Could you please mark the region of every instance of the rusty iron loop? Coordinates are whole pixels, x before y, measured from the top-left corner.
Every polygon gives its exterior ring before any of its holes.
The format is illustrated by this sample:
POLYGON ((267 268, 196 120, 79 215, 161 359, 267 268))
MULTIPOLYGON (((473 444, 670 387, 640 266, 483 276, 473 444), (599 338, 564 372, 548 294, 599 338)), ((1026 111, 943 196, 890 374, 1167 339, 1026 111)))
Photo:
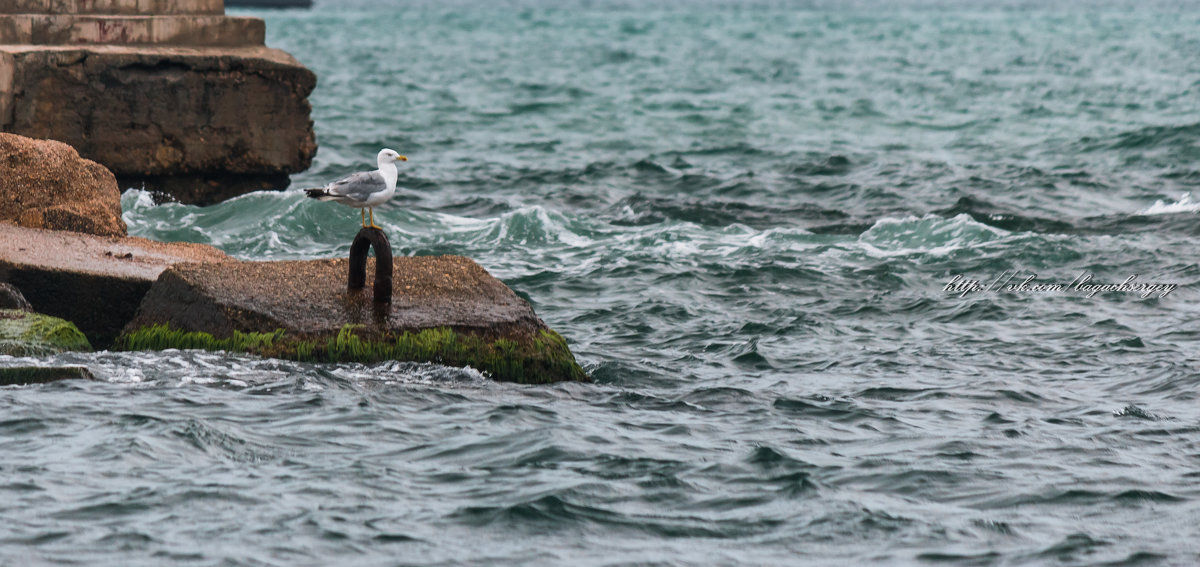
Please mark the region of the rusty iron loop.
POLYGON ((349 259, 348 290, 364 289, 366 280, 366 262, 369 249, 374 248, 376 259, 373 296, 374 301, 378 303, 390 303, 392 295, 392 284, 393 262, 391 247, 386 235, 379 229, 367 227, 360 230, 353 241, 350 251, 349 259))

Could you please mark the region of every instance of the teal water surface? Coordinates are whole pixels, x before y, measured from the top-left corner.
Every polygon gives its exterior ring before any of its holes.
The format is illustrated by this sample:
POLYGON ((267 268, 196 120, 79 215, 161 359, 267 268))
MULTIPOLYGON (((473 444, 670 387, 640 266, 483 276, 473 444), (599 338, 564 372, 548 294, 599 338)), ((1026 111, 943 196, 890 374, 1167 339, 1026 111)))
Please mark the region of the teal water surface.
POLYGON ((530 387, 494 383, 473 370, 409 364, 313 365, 205 352, 101 353, 53 358, 89 366, 103 380, 5 390, 0 431, 4 532, 0 554, 13 564, 378 565, 1189 565, 1200 563, 1200 461, 1198 257, 1200 230, 1200 5, 1186 2, 1106 2, 1081 6, 971 2, 744 3, 703 1, 319 2, 312 11, 238 12, 267 19, 269 44, 291 52, 320 77, 311 99, 320 152, 286 191, 254 193, 206 208, 159 201, 133 188, 121 199, 132 235, 212 244, 245 260, 344 256, 358 225, 358 211, 306 199, 301 191, 372 165, 383 146, 405 153, 397 196, 375 213, 399 255, 460 254, 473 258, 532 302, 540 317, 563 334, 596 383, 530 387), (1127 283, 1160 286, 1120 292, 1092 286, 1127 283))

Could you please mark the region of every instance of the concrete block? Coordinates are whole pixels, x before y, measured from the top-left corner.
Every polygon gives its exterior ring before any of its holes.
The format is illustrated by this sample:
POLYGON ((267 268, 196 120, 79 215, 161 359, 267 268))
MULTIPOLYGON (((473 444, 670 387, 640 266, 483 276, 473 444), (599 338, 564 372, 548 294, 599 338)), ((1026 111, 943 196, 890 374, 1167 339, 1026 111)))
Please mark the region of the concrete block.
POLYGON ((264 47, 200 48, 96 45, 92 46, 0 46, 0 60, 12 60, 12 83, 19 92, 11 104, 12 119, 2 129, 19 134, 68 142, 83 156, 109 167, 120 181, 137 179, 182 180, 171 189, 187 192, 180 197, 191 202, 210 202, 231 194, 211 195, 232 187, 231 178, 258 179, 268 187, 247 185, 245 190, 286 187, 288 174, 307 169, 316 150, 308 98, 316 83, 316 76, 285 52, 264 47))
POLYGON ((15 93, 14 75, 15 61, 11 54, 0 52, 0 132, 9 127, 13 121, 13 108, 15 93))
POLYGON ((0 44, 20 44, 23 39, 32 38, 33 18, 29 17, 20 17, 4 16, 0 15, 0 44))
POLYGON ((0 14, 89 15, 219 15, 224 13, 224 0, 0 0, 0 14))
POLYGON ((263 45, 265 41, 265 25, 261 19, 240 17, 210 16, 80 16, 58 15, 14 15, 0 17, 0 44, 23 45, 138 44, 172 46, 201 46, 224 47, 263 45))

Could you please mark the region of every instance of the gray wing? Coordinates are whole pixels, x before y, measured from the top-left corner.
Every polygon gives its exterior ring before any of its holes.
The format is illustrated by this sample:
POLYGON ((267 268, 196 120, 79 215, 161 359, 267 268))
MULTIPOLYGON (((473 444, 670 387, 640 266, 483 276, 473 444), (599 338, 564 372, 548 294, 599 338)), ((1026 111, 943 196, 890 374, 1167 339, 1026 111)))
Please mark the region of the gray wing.
POLYGON ((345 198, 357 201, 365 201, 371 194, 387 190, 387 185, 382 175, 377 171, 371 172, 358 172, 336 181, 327 186, 325 191, 328 195, 345 198))

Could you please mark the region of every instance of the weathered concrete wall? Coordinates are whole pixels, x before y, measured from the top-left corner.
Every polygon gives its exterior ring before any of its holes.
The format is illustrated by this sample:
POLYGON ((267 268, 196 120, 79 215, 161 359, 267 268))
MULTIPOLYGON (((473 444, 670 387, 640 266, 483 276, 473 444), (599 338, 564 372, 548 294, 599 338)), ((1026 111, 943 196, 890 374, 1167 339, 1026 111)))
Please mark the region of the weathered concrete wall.
POLYGON ((123 188, 135 186, 164 191, 186 202, 211 202, 254 190, 287 187, 289 174, 307 169, 316 150, 308 99, 317 78, 287 53, 263 46, 265 28, 261 19, 224 17, 222 0, 0 0, 0 131, 67 142, 83 156, 103 164, 115 173, 123 188))
POLYGON ((229 46, 262 45, 265 40, 265 25, 261 19, 254 18, 205 15, 167 16, 119 16, 29 15, 24 14, 0 17, 0 44, 40 45, 127 44, 154 44, 174 46, 229 46))
POLYGON ((11 54, 0 51, 0 131, 3 131, 7 125, 11 124, 13 120, 13 103, 14 89, 13 78, 15 62, 11 54))
POLYGON ((308 168, 316 148, 307 96, 315 86, 316 77, 284 52, 263 47, 200 52, 176 48, 140 49, 121 46, 101 46, 89 49, 60 47, 9 49, 16 89, 9 118, 0 128, 32 137, 69 141, 84 156, 107 166, 122 181, 150 179, 150 187, 170 191, 182 200, 200 202, 215 200, 250 190, 286 187, 288 174, 308 168), (172 185, 170 177, 196 179, 192 190, 185 179, 172 185), (216 180, 215 188, 204 180, 216 180))
POLYGON ((0 5, 0 14, 124 14, 128 15, 145 14, 173 15, 178 14, 207 14, 220 15, 224 13, 224 0, 4 0, 0 5))

